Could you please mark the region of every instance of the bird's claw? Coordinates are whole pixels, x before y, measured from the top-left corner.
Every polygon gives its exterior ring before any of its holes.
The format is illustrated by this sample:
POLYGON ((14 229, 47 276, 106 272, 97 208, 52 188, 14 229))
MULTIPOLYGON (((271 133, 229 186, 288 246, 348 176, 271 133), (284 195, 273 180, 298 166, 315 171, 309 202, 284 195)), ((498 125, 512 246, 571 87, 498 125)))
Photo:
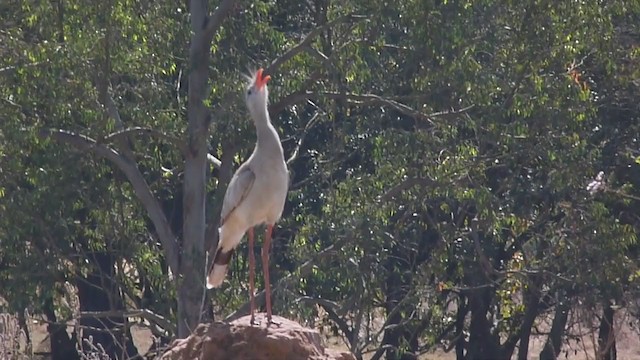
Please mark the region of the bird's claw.
POLYGON ((275 327, 280 327, 281 323, 281 322, 274 321, 272 318, 267 318, 267 325, 265 326, 270 327, 272 325, 277 326, 275 327))

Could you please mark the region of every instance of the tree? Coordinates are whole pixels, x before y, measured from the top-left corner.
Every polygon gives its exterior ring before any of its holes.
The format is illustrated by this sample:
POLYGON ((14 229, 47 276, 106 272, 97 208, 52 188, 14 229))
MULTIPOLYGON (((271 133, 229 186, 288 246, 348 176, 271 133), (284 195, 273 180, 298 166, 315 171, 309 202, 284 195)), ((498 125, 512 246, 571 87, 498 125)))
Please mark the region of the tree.
MULTIPOLYGON (((114 149, 88 137, 62 131, 50 131, 44 135, 60 141, 67 142, 81 150, 90 150, 114 163, 125 175, 148 213, 164 251, 169 267, 177 282, 178 326, 178 337, 186 337, 202 319, 205 293, 202 284, 202 270, 206 264, 204 260, 205 246, 205 194, 208 150, 207 143, 208 132, 211 115, 204 102, 207 90, 209 58, 211 43, 216 32, 233 7, 233 1, 223 1, 212 14, 208 16, 208 6, 206 1, 190 1, 192 35, 189 56, 189 83, 187 110, 188 117, 187 138, 184 148, 185 165, 184 174, 184 206, 183 237, 180 242, 172 230, 166 217, 135 162, 125 141, 120 147, 121 154, 114 149)), ((102 103, 116 123, 121 122, 119 112, 107 94, 102 103)), ((125 136, 128 131, 121 126, 121 132, 112 136, 125 136)))
POLYGON ((0 282, 13 312, 30 306, 58 324, 76 316, 87 324, 110 317, 114 335, 126 327, 130 317, 145 317, 158 337, 183 336, 212 309, 217 317, 235 318, 247 312, 244 247, 230 268, 229 287, 206 294, 203 287, 208 252, 215 244, 219 205, 234 167, 249 155, 253 140, 250 122, 243 120, 241 71, 263 65, 272 76, 270 113, 281 134, 291 173, 291 189, 282 222, 274 234, 274 311, 313 322, 319 317, 360 357, 370 351, 374 358, 409 359, 439 346, 461 358, 527 358, 532 337, 547 337, 541 358, 555 358, 570 345, 572 321, 579 313, 599 336, 601 354, 616 354, 614 323, 638 290, 637 217, 637 42, 639 6, 630 0, 606 5, 594 1, 555 4, 536 0, 515 3, 400 1, 392 4, 381 1, 219 2, 209 17, 206 2, 108 1, 90 5, 67 0, 42 4, 4 3, 1 14, 10 14, 0 35, 0 76, 9 86, 0 89, 0 152, 0 238, 0 282), (66 312, 61 300, 79 290, 81 314, 66 312), (107 293, 113 301, 100 304, 92 299, 107 293), (537 331, 548 320, 549 334, 537 331))

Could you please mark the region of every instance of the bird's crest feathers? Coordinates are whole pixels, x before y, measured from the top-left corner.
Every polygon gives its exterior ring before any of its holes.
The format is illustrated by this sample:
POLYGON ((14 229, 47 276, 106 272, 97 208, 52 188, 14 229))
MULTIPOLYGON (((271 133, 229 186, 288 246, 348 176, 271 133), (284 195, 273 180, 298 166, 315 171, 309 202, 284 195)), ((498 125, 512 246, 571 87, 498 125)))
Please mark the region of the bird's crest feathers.
POLYGON ((250 88, 254 86, 258 90, 262 90, 266 86, 271 77, 272 76, 268 75, 264 76, 264 70, 262 67, 257 70, 249 70, 249 73, 251 73, 254 75, 240 74, 247 82, 247 88, 250 88))

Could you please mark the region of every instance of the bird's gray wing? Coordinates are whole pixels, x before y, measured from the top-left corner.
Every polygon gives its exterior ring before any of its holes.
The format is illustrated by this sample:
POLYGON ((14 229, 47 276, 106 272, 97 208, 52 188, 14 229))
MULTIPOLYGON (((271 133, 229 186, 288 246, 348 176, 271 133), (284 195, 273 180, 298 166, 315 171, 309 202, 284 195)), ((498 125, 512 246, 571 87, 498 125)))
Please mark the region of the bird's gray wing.
POLYGON ((236 172, 232 178, 226 191, 222 208, 220 226, 222 226, 227 219, 234 211, 245 199, 251 190, 255 180, 255 174, 249 166, 241 166, 236 172))

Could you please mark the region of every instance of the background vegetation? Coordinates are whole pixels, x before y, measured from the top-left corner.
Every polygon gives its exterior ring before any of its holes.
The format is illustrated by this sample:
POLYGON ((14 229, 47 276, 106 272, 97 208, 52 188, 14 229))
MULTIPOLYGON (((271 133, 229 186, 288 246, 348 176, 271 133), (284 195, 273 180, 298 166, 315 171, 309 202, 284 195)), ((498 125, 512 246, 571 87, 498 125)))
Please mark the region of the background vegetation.
POLYGON ((212 15, 205 20, 206 1, 104 0, 5 1, 0 4, 0 266, 1 310, 19 315, 13 330, 33 314, 47 320, 53 358, 71 359, 81 338, 90 339, 112 357, 126 358, 138 355, 128 333, 136 318, 151 329, 160 347, 207 318, 232 319, 247 312, 246 244, 242 244, 223 289, 204 293, 206 251, 215 244, 215 230, 222 194, 233 170, 251 153, 255 136, 242 99, 245 72, 263 65, 272 76, 270 112, 283 140, 292 180, 284 217, 276 230, 271 267, 276 284, 274 312, 312 324, 322 321, 360 358, 410 359, 439 347, 454 353, 458 359, 555 358, 572 338, 572 330, 578 323, 597 334, 596 359, 616 359, 616 326, 621 321, 637 321, 640 269, 637 231, 640 226, 640 3, 636 1, 435 1, 427 0, 210 1, 212 15), (541 334, 547 340, 541 354, 527 353, 530 338, 541 334), (63 331, 72 319, 78 334, 63 331))

